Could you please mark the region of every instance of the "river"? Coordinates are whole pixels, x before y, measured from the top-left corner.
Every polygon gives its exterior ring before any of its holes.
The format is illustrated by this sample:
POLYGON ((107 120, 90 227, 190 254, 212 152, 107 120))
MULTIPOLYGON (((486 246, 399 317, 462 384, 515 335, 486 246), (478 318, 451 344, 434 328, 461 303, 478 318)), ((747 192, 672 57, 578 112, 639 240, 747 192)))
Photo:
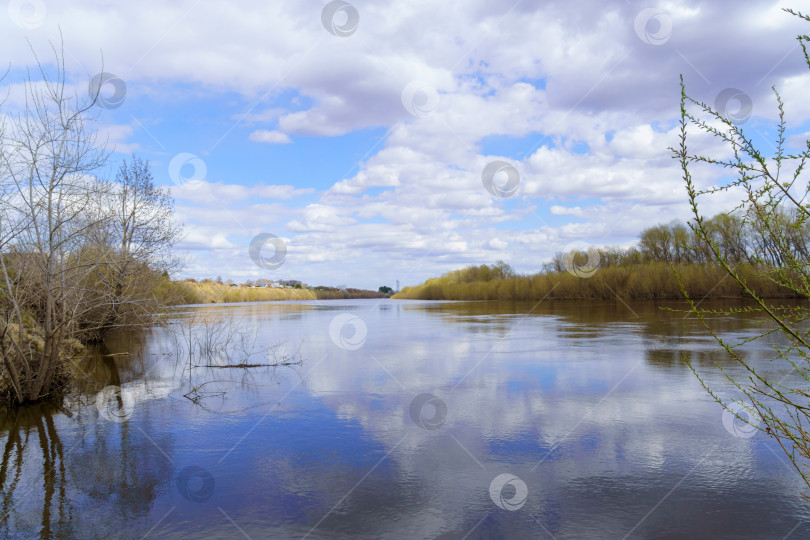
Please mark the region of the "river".
MULTIPOLYGON (((40 405, 5 413, 0 422, 0 536, 19 538, 551 538, 803 538, 810 536, 810 511, 800 496, 804 485, 773 439, 728 414, 709 397, 683 359, 690 359, 712 387, 727 397, 735 396, 714 363, 736 370, 696 319, 653 303, 510 303, 372 300, 260 303, 183 307, 165 326, 110 337, 105 348, 80 363, 83 374, 62 407, 40 405), (238 362, 287 366, 236 368, 217 367, 238 362)), ((714 319, 723 336, 740 340, 759 331, 752 316, 714 319)), ((746 347, 748 360, 778 376, 765 342, 746 347)))

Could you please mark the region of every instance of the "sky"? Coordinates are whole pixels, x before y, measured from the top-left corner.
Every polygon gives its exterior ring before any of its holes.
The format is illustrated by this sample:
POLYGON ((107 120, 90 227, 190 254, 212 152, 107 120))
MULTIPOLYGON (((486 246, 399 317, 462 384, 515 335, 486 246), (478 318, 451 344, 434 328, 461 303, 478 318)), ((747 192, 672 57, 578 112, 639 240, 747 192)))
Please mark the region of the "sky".
MULTIPOLYGON (((777 110, 772 86, 780 91, 789 123, 788 147, 799 150, 810 135, 810 74, 795 35, 810 33, 810 24, 781 11, 782 6, 810 12, 809 0, 684 2, 480 0, 435 2, 343 1, 203 1, 11 0, 0 14, 0 51, 10 71, 0 84, 13 108, 27 65, 54 62, 50 44, 63 44, 69 86, 80 96, 100 87, 101 98, 92 120, 113 153, 103 174, 109 175, 133 153, 150 162, 155 182, 171 189, 184 235, 178 246, 187 262, 175 277, 247 279, 297 279, 310 284, 370 288, 414 285, 455 268, 504 260, 521 273, 537 272, 556 252, 587 246, 630 246, 645 227, 690 216, 681 172, 668 147, 677 143, 681 73, 691 95, 728 115, 768 152, 773 151, 777 110)), ((705 215, 732 208, 740 193, 730 192, 706 201, 705 215)), ((696 133, 690 139, 696 151, 728 155, 714 140, 696 133)), ((722 170, 704 168, 695 172, 700 186, 727 181, 722 170)))

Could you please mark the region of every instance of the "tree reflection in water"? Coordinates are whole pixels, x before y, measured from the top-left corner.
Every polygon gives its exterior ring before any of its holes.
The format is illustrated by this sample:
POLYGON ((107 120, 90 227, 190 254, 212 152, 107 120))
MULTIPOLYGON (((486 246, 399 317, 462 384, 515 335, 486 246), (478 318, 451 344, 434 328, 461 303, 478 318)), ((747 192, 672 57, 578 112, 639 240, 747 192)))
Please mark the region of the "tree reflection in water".
MULTIPOLYGON (((91 535, 95 537, 122 537, 120 523, 143 524, 143 531, 136 535, 141 536, 149 529, 150 509, 159 491, 169 487, 174 467, 169 458, 173 445, 170 435, 149 435, 128 421, 112 422, 104 419, 93 406, 82 407, 74 414, 46 402, 21 408, 0 412, 0 441, 4 438, 2 459, 0 463, 0 537, 76 538, 91 535)), ((115 361, 104 361, 98 373, 106 374, 99 386, 122 384, 115 361)), ((66 410, 77 410, 72 405, 66 410)))
POLYGON ((62 537, 66 536, 66 471, 63 446, 54 425, 53 414, 57 412, 56 407, 46 404, 38 404, 28 407, 15 409, 4 415, 0 422, 0 431, 7 433, 0 470, 0 493, 2 493, 2 507, 0 507, 0 530, 10 536, 30 528, 31 524, 22 528, 18 522, 16 527, 10 527, 12 522, 27 521, 20 514, 15 495, 32 499, 38 496, 43 498, 39 523, 40 529, 39 533, 42 538, 62 537), (23 469, 24 454, 27 467, 33 452, 28 448, 36 443, 39 447, 41 458, 42 484, 42 492, 38 493, 38 486, 29 486, 19 485, 23 469))
MULTIPOLYGON (((327 305, 277 304, 194 308, 197 319, 231 316, 259 330, 257 346, 263 350, 284 339, 306 338, 304 368, 216 369, 194 360, 171 337, 190 315, 183 312, 167 326, 121 337, 106 353, 129 355, 95 357, 80 364, 85 374, 60 411, 42 404, 0 415, 0 538, 144 538, 229 537, 303 537, 317 524, 315 536, 528 537, 543 534, 530 512, 558 538, 624 537, 661 498, 666 499, 637 530, 644 537, 784 536, 796 522, 810 519, 794 495, 797 482, 772 453, 767 437, 735 438, 686 367, 685 359, 711 367, 724 361, 695 318, 659 309, 678 303, 569 303, 405 302, 383 306, 370 301, 327 305), (528 485, 529 496, 520 512, 501 511, 488 490, 495 476, 512 473, 528 485), (360 351, 342 350, 330 330, 333 321, 345 311, 363 318, 368 339, 360 351), (122 387, 135 402, 134 415, 117 415, 126 402, 112 400, 110 414, 101 414, 93 397, 109 385, 122 387), (423 416, 408 406, 426 393, 443 401, 423 416), (194 386, 219 393, 195 403, 184 397, 194 386)), ((725 335, 741 340, 761 326, 749 316, 714 321, 725 335)), ((765 370, 769 369, 768 348, 752 346, 745 352, 765 370)))

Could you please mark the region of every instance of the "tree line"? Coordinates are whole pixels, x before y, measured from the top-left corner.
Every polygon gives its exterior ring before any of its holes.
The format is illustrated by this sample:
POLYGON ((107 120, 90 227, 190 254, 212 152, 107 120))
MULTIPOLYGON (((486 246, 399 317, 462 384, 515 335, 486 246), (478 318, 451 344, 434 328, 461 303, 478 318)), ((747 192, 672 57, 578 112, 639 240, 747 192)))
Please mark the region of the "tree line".
MULTIPOLYGON (((754 208, 743 214, 735 213, 720 213, 711 218, 703 220, 705 237, 678 220, 648 228, 641 232, 637 245, 629 248, 598 248, 599 267, 626 266, 655 262, 678 264, 717 264, 712 245, 716 248, 720 256, 732 265, 744 263, 770 267, 784 266, 791 259, 810 261, 810 226, 798 211, 783 209, 770 210, 771 218, 767 223, 757 217, 756 212, 762 212, 762 208, 754 208)), ((562 272, 566 270, 566 255, 577 257, 576 261, 584 264, 585 254, 579 252, 571 254, 556 253, 551 262, 544 265, 543 272, 562 272)))
POLYGON ((736 281, 725 279, 726 273, 716 254, 735 268, 744 279, 768 298, 799 298, 807 296, 798 289, 781 287, 779 280, 773 280, 772 271, 800 261, 808 262, 808 241, 810 237, 810 223, 799 213, 779 208, 767 210, 772 217, 766 222, 757 217, 758 208, 744 213, 723 213, 702 220, 702 231, 677 220, 643 229, 636 245, 628 248, 616 247, 591 248, 557 253, 533 275, 519 275, 503 260, 490 265, 474 265, 452 271, 417 286, 404 288, 395 298, 422 299, 486 300, 594 299, 613 300, 617 298, 645 300, 684 298, 682 288, 697 297, 744 298, 746 293, 736 281))

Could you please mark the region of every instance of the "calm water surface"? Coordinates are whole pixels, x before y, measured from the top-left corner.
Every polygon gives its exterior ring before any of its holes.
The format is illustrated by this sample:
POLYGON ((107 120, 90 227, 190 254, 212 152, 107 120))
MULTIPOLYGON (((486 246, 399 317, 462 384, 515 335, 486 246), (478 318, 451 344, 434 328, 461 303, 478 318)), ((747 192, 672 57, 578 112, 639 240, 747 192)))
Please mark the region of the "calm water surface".
MULTIPOLYGON (((759 432, 746 438, 746 425, 724 425, 722 409, 708 397, 682 359, 684 355, 699 365, 707 381, 726 396, 734 396, 712 363, 727 361, 697 321, 653 304, 587 304, 460 303, 362 300, 319 303, 266 303, 184 308, 168 326, 110 339, 104 354, 132 353, 84 360, 81 387, 61 410, 43 405, 5 414, 0 421, 0 536, 19 538, 625 538, 810 538, 810 511, 798 496, 803 485, 774 442, 759 432), (278 356, 300 353, 301 365, 231 369, 208 367, 236 360, 252 349, 251 363, 266 363, 270 346, 278 356), (188 330, 199 345, 205 332, 230 332, 232 349, 188 358, 188 330), (123 389, 111 402, 101 390, 110 384, 123 389), (257 341, 235 345, 237 338, 253 335, 257 341)), ((716 320, 724 335, 740 340, 759 329, 750 317, 716 320)), ((775 375, 765 343, 747 348, 748 359, 775 375)))

